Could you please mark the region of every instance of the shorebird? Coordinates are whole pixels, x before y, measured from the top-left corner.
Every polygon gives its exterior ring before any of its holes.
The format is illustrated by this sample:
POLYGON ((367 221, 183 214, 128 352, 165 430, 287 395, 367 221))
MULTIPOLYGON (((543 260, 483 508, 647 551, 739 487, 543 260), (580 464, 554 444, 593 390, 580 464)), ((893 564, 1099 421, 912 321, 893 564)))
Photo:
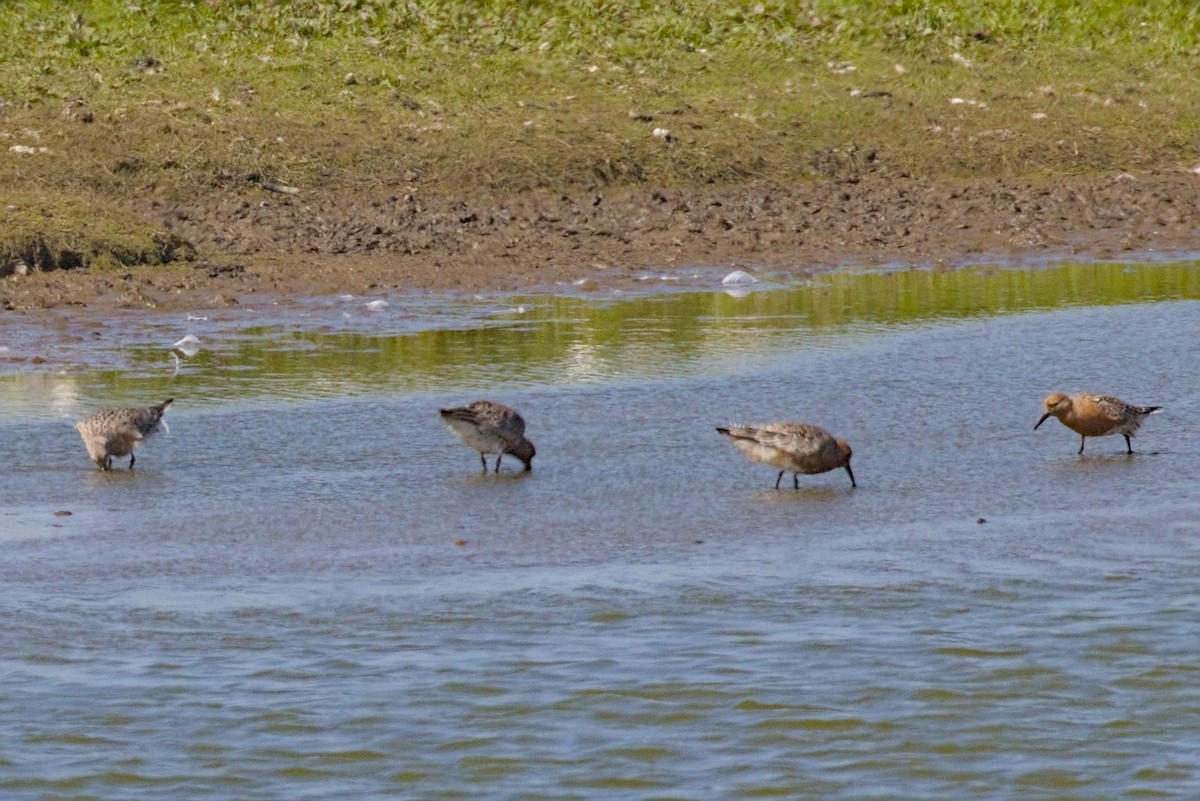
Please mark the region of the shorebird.
POLYGON ((775 485, 777 490, 785 472, 792 471, 794 487, 799 488, 798 474, 818 474, 841 467, 846 470, 854 488, 856 484, 850 465, 852 449, 845 440, 837 439, 823 429, 810 424, 777 422, 758 426, 735 425, 728 428, 716 428, 718 432, 730 438, 738 449, 753 461, 780 469, 775 485))
POLYGON ((142 441, 161 431, 169 430, 163 418, 166 409, 174 400, 170 398, 159 405, 146 407, 108 407, 95 412, 75 425, 81 435, 90 458, 103 470, 111 469, 113 457, 130 456, 129 469, 133 468, 135 460, 133 450, 142 441))
POLYGON ((1087 436, 1105 436, 1119 433, 1124 436, 1127 446, 1127 453, 1132 454, 1131 440, 1144 418, 1159 411, 1162 407, 1157 406, 1141 407, 1131 405, 1111 396, 1086 394, 1067 395, 1057 391, 1044 399, 1045 412, 1034 427, 1035 430, 1050 417, 1054 416, 1065 426, 1081 435, 1081 443, 1078 453, 1083 454, 1087 436))
POLYGON ((531 471, 531 462, 536 453, 533 443, 524 437, 525 421, 515 409, 493 401, 479 400, 465 406, 439 410, 440 414, 446 424, 465 444, 479 452, 484 474, 488 469, 486 454, 497 453, 495 472, 499 472, 502 457, 505 453, 514 456, 523 462, 525 471, 531 471))

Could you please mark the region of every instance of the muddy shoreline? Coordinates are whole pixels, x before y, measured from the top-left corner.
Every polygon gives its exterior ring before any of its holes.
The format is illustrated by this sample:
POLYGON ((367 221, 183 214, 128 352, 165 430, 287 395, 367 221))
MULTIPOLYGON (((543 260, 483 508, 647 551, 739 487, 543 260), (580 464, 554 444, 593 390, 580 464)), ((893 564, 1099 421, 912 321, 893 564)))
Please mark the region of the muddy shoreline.
POLYGON ((648 269, 669 272, 704 266, 736 266, 765 270, 782 279, 822 270, 883 265, 921 267, 1063 259, 1104 260, 1144 254, 1192 256, 1200 250, 1200 175, 1179 171, 1046 179, 987 179, 941 182, 873 175, 794 186, 588 188, 559 194, 425 196, 411 187, 376 196, 302 190, 294 194, 272 192, 252 183, 229 193, 179 198, 145 197, 135 211, 195 245, 201 258, 166 266, 104 269, 93 267, 12 275, 0 280, 0 308, 13 312, 70 307, 101 315, 111 309, 170 310, 233 307, 263 294, 303 296, 395 290, 548 292, 584 280, 595 288, 620 287, 648 269))

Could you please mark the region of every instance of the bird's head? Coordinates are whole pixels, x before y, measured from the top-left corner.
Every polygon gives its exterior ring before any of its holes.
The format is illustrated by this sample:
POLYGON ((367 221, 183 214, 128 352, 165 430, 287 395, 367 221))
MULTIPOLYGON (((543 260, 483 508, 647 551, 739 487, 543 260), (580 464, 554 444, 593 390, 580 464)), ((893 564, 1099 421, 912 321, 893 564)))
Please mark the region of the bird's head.
POLYGON ((1066 394, 1059 392, 1055 392, 1046 397, 1043 403, 1045 412, 1038 421, 1034 428, 1035 430, 1051 416, 1060 416, 1068 412, 1071 406, 1071 400, 1066 394))

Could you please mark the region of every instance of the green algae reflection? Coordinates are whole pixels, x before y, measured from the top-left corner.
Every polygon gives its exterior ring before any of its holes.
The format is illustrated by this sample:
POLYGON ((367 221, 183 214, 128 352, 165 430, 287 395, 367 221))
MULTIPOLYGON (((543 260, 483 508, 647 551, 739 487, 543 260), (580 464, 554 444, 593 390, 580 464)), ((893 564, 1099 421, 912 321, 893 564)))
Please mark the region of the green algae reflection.
MULTIPOLYGON (((722 292, 684 292, 611 298, 538 296, 504 299, 505 306, 521 305, 524 311, 495 314, 496 300, 447 300, 466 307, 487 305, 489 310, 453 328, 389 331, 387 317, 380 317, 377 330, 356 333, 292 330, 282 326, 244 330, 239 336, 201 352, 172 376, 163 367, 138 372, 139 390, 151 397, 167 392, 212 398, 248 396, 332 397, 384 391, 467 391, 503 384, 576 383, 632 377, 712 374, 740 370, 785 348, 829 347, 846 338, 908 325, 1069 306, 1094 306, 1200 298, 1200 261, 1168 264, 1071 264, 1031 269, 991 268, 885 271, 817 275, 800 286, 756 290, 741 298, 722 292)), ((165 365, 161 346, 135 352, 147 364, 165 365)), ((125 374, 121 389, 128 391, 130 376, 125 374)), ((106 380, 122 381, 115 371, 106 380)))

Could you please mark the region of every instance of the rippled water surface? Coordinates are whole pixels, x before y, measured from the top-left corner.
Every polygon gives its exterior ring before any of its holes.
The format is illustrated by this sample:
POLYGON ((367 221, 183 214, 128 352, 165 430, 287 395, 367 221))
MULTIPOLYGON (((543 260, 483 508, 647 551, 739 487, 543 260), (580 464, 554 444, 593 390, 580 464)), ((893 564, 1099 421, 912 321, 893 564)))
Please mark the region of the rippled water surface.
POLYGON ((727 798, 1196 798, 1200 783, 1200 265, 1189 263, 827 275, 800 286, 760 286, 740 299, 718 291, 518 298, 388 297, 386 308, 366 309, 371 298, 314 299, 184 317, 123 315, 91 326, 64 317, 0 317, 0 425, 7 455, 0 511, 0 731, 0 799, 727 798), (857 491, 840 470, 776 492, 774 471, 743 460, 713 426, 775 419, 818 422, 853 443, 857 491), (478 457, 452 439, 435 410, 482 396, 522 409, 539 452, 531 474, 480 475, 478 457), (140 449, 137 470, 95 471, 71 424, 100 404, 157 402, 171 395, 170 432, 140 449), (1093 438, 1080 458, 1077 437, 1053 420, 1034 432, 1042 396, 1054 390, 1096 389, 1167 409, 1146 422, 1129 457, 1120 438, 1093 438), (172 354, 170 345, 189 332, 202 342, 195 356, 172 354))

